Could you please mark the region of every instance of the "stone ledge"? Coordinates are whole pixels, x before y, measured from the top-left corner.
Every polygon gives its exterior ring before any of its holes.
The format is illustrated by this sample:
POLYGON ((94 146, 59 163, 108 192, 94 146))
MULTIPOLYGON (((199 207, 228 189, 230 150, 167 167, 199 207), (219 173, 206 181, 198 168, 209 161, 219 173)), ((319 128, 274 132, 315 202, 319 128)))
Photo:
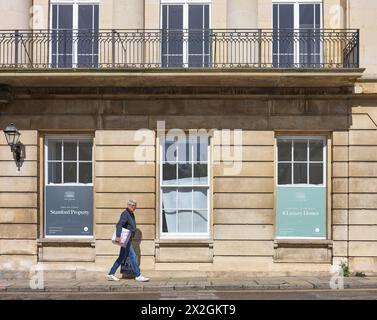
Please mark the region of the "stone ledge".
POLYGON ((204 247, 213 245, 213 239, 158 239, 160 240, 155 240, 155 246, 174 246, 184 247, 189 246, 187 247, 196 246, 200 246, 198 247, 204 246, 204 247))
POLYGON ((320 239, 275 239, 274 242, 274 246, 293 246, 297 247, 310 246, 310 247, 315 246, 332 246, 333 242, 332 240, 320 239))
POLYGON ((307 69, 303 68, 285 69, 239 69, 235 68, 229 69, 208 69, 188 68, 190 69, 137 69, 101 70, 97 69, 91 70, 41 69, 24 69, 20 70, 0 69, 0 82, 5 85, 19 87, 20 83, 27 87, 36 87, 47 86, 56 87, 81 86, 84 82, 86 87, 108 87, 115 86, 122 87, 143 86, 147 87, 154 86, 167 86, 171 87, 180 86, 218 86, 219 81, 226 86, 231 86, 293 87, 301 86, 306 87, 323 87, 352 86, 362 76, 365 69, 360 68, 350 69, 307 69))
POLYGON ((93 239, 72 239, 64 238, 60 239, 56 238, 45 238, 41 239, 37 239, 37 243, 38 247, 85 247, 89 246, 91 247, 95 247, 95 240, 93 239))
POLYGON ((275 253, 274 258, 274 262, 279 263, 331 263, 333 243, 333 240, 311 239, 275 239, 274 242, 274 249, 275 253))

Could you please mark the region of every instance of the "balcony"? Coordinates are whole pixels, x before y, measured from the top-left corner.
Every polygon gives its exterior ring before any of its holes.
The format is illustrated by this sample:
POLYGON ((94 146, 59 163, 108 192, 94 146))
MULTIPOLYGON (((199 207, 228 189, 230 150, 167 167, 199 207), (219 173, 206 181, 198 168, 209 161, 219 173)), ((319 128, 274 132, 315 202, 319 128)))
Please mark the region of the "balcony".
POLYGON ((207 30, 66 30, 0 31, 0 70, 22 70, 73 69, 117 70, 134 69, 139 70, 160 69, 193 69, 197 70, 224 69, 312 69, 359 69, 359 30, 294 29, 264 30, 226 30, 212 29, 207 30))

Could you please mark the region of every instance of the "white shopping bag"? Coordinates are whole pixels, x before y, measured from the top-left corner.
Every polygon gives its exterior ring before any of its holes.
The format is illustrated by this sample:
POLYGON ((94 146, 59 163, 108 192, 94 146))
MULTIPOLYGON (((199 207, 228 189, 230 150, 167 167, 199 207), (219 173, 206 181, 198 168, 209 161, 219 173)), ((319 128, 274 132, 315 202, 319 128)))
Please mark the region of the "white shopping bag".
POLYGON ((119 245, 125 247, 126 247, 127 244, 130 238, 131 234, 130 230, 126 229, 127 228, 122 228, 122 230, 120 238, 120 242, 118 243, 115 241, 116 237, 116 231, 115 229, 114 233, 112 237, 112 240, 113 244, 119 245))

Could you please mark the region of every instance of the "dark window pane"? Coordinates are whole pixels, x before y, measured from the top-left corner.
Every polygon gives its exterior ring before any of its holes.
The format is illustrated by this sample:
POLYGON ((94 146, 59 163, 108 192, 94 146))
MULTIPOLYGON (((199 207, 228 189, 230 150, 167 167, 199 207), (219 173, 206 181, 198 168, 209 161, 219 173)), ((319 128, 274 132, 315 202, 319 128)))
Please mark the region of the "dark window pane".
POLYGON ((192 184, 192 164, 178 164, 178 184, 181 185, 185 185, 192 184))
POLYGON ((207 29, 209 28, 209 5, 204 5, 204 28, 207 29))
POLYGON ((189 29, 203 29, 203 5, 189 5, 189 25, 188 23, 189 29))
POLYGON ((72 55, 70 54, 60 54, 57 59, 59 69, 60 68, 71 68, 72 66, 72 55))
POLYGON ((162 49, 162 67, 183 67, 183 32, 181 31, 183 28, 183 5, 163 5, 163 30, 162 43, 161 47, 162 49))
POLYGON ((92 58, 92 56, 84 55, 86 56, 80 55, 78 55, 78 67, 81 68, 88 68, 93 67, 92 58))
POLYGON ((163 5, 162 8, 162 27, 163 29, 167 29, 168 25, 167 27, 168 11, 168 7, 167 5, 163 5))
POLYGON ((77 160, 77 141, 69 141, 65 140, 64 143, 63 150, 64 148, 64 159, 65 161, 70 160, 77 160))
POLYGON ((293 44, 292 47, 287 49, 281 48, 283 50, 280 50, 280 55, 277 57, 279 58, 278 67, 283 68, 291 68, 295 66, 293 53, 291 54, 284 54, 284 52, 293 52, 293 44))
POLYGON ((99 29, 99 6, 97 5, 93 5, 94 9, 94 29, 97 30, 99 29))
POLYGON ((314 26, 314 5, 312 4, 300 4, 299 7, 299 25, 300 29, 305 28, 313 28, 314 26))
POLYGON ((294 161, 306 161, 307 159, 307 140, 294 140, 294 161))
POLYGON ((323 164, 310 164, 309 167, 309 177, 310 179, 309 183, 312 184, 323 184, 323 164))
POLYGON ((72 54, 73 38, 73 32, 70 28, 70 30, 62 30, 60 29, 57 34, 58 38, 57 37, 58 47, 58 54, 63 54, 70 55, 72 54))
POLYGON ((57 28, 57 24, 58 14, 57 15, 58 9, 58 5, 52 5, 52 29, 56 29, 57 28))
POLYGON ((203 67, 204 61, 203 62, 204 54, 204 43, 205 35, 203 31, 204 27, 204 10, 203 5, 189 5, 189 30, 188 40, 189 66, 194 67, 203 67))
POLYGON ((183 29, 183 5, 169 5, 168 27, 170 29, 175 29, 175 30, 179 29, 183 29))
POLYGON ((73 36, 72 32, 73 24, 73 5, 52 5, 52 29, 60 31, 53 31, 51 44, 52 50, 52 57, 51 66, 54 68, 58 67, 61 68, 72 67, 72 46, 73 36))
MULTIPOLYGON (((90 64, 92 52, 93 50, 93 36, 92 32, 83 31, 79 31, 78 34, 78 40, 77 38, 78 46, 78 52, 79 58, 84 59, 87 57, 89 58, 88 62, 90 62, 87 64, 90 64)), ((82 59, 81 63, 85 62, 82 59)))
POLYGON ((205 66, 204 61, 204 56, 202 55, 189 55, 188 58, 188 63, 190 67, 203 67, 205 66))
MULTIPOLYGON (((57 63, 58 65, 58 56, 53 54, 52 53, 51 66, 52 68, 56 68, 58 67, 57 63)), ((52 41, 52 45, 53 51, 55 50, 56 52, 56 48, 53 43, 55 41, 52 41)))
POLYGON ((294 184, 307 184, 307 164, 305 163, 295 163, 294 166, 294 184))
POLYGON ((178 55, 178 56, 183 54, 183 32, 181 31, 169 30, 168 33, 167 43, 167 47, 168 49, 167 54, 174 55, 178 55))
POLYGON ((92 163, 79 163, 79 183, 92 183, 92 163))
POLYGON ((98 29, 98 6, 90 5, 80 5, 79 8, 79 22, 78 20, 79 28, 77 44, 78 46, 78 67, 85 67, 89 68, 93 67, 97 67, 98 42, 98 37, 97 33, 98 29))
POLYGON ((279 5, 277 4, 273 4, 273 28, 276 29, 278 28, 278 11, 279 5))
POLYGON ((288 184, 292 184, 292 177, 291 164, 281 163, 279 163, 278 166, 278 184, 281 185, 288 184))
POLYGON ((92 29, 93 27, 93 6, 91 5, 79 5, 78 8, 78 28, 81 29, 92 29))
POLYGON ((293 4, 280 4, 279 7, 279 28, 293 28, 294 26, 294 8, 293 4))
POLYGON ((320 4, 316 4, 315 7, 315 27, 317 28, 321 28, 321 15, 320 6, 321 8, 320 4))
POLYGON ((62 141, 60 140, 48 140, 48 160, 59 160, 63 159, 61 157, 62 141))
POLYGON ((79 139, 79 160, 82 161, 92 161, 92 142, 88 141, 80 141, 79 139))
POLYGON ((49 162, 48 165, 48 183, 62 183, 62 174, 61 176, 62 164, 59 162, 49 162))
POLYGON ((189 40, 188 53, 191 55, 195 54, 202 58, 204 51, 204 46, 203 48, 204 42, 204 34, 201 30, 200 32, 196 31, 190 31, 189 34, 189 40))
POLYGON ((294 67, 294 37, 291 29, 293 29, 294 25, 294 6, 291 4, 275 4, 274 7, 273 18, 273 22, 274 30, 278 30, 273 34, 273 48, 274 58, 273 63, 275 67, 294 67))
POLYGON ((176 184, 177 182, 176 164, 163 163, 163 179, 162 183, 170 185, 171 184, 176 184))
POLYGON ((309 143, 309 147, 310 161, 323 161, 323 141, 321 140, 310 140, 309 143))
POLYGON ((292 141, 290 140, 278 140, 278 161, 291 161, 292 159, 292 141))
POLYGON ((194 177, 193 184, 207 184, 208 182, 208 169, 207 164, 194 164, 194 177))
POLYGON ((64 176, 64 183, 77 183, 77 163, 73 162, 64 162, 63 166, 64 176))
POLYGON ((71 5, 59 5, 58 24, 58 28, 63 29, 72 29, 73 27, 73 6, 71 5))
POLYGON ((170 67, 183 67, 183 55, 179 55, 177 56, 168 56, 167 62, 167 66, 170 67))

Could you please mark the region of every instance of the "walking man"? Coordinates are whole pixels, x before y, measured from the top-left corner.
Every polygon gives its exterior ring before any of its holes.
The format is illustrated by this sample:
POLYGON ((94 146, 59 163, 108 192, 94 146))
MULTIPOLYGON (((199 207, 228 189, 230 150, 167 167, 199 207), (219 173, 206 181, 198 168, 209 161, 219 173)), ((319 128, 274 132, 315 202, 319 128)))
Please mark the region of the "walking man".
POLYGON ((142 276, 136 261, 136 255, 133 249, 131 251, 130 249, 132 245, 132 240, 135 234, 136 230, 136 222, 134 214, 137 204, 135 200, 129 200, 126 209, 122 213, 118 222, 116 226, 116 242, 120 243, 120 237, 123 227, 131 231, 131 236, 125 248, 121 246, 119 256, 113 265, 108 275, 107 274, 108 280, 115 281, 121 280, 115 276, 115 274, 120 265, 125 262, 128 255, 130 254, 131 266, 133 271, 135 275, 135 280, 143 282, 150 280, 142 276))

